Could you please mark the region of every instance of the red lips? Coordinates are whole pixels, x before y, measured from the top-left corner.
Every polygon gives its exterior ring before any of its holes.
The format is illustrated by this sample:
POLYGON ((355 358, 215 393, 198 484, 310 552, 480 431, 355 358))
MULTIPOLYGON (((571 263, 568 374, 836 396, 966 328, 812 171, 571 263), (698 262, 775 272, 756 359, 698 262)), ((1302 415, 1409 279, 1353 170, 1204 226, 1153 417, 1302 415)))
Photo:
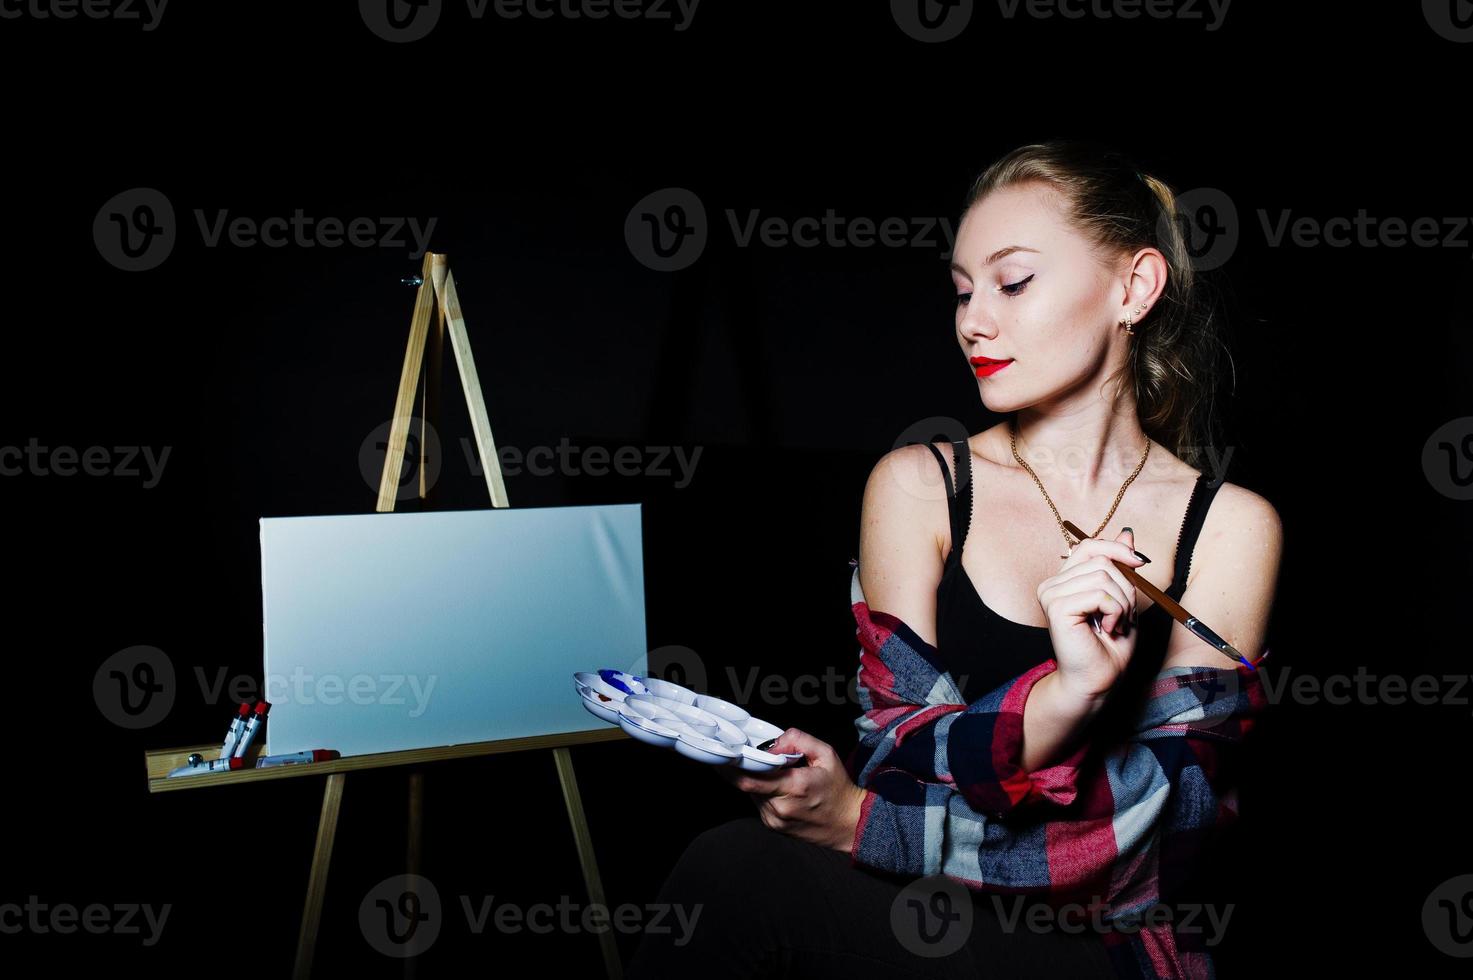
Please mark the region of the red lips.
POLYGON ((995 373, 1012 363, 1012 359, 999 359, 977 356, 969 359, 974 368, 977 377, 985 377, 995 373))

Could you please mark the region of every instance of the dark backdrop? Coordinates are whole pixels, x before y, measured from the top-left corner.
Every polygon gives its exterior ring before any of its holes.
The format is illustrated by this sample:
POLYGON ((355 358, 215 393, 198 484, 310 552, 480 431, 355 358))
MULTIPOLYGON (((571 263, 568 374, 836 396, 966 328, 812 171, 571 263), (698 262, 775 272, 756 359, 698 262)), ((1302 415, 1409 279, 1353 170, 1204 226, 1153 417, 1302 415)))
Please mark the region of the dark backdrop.
MULTIPOLYGON (((451 256, 497 441, 504 446, 638 447, 647 468, 658 446, 700 453, 693 473, 508 475, 512 505, 642 504, 649 645, 693 650, 714 693, 732 695, 730 678, 852 675, 857 652, 847 594, 866 474, 919 419, 953 418, 972 433, 992 423, 955 347, 942 221, 954 223, 969 180, 990 160, 1023 141, 1077 135, 1114 142, 1181 190, 1210 188, 1237 208, 1221 220, 1234 299, 1235 390, 1224 405, 1231 480, 1267 496, 1283 517, 1287 546, 1271 641, 1282 677, 1436 675, 1439 704, 1286 697, 1261 732, 1242 794, 1246 833, 1222 868, 1235 910, 1220 957, 1224 973, 1396 966, 1427 976, 1459 969, 1423 924, 1432 890, 1473 868, 1461 800, 1473 711, 1445 675, 1467 670, 1468 511, 1439 442, 1468 467, 1470 246, 1466 154, 1452 120, 1470 52, 1428 13, 1235 4, 1219 24, 1183 17, 1030 16, 980 4, 959 37, 923 42, 884 4, 707 3, 690 20, 482 18, 450 2, 427 37, 402 43, 376 36, 354 5, 172 4, 152 28, 121 18, 39 18, 32 7, 0 22, 10 115, 4 241, 8 291, 1 445, 109 449, 108 476, 21 472, 1 478, 9 584, 5 736, 12 755, 0 902, 172 906, 158 943, 117 932, 0 934, 16 955, 181 975, 254 963, 269 976, 289 969, 321 792, 317 778, 151 797, 141 764, 144 750, 218 738, 235 702, 201 692, 201 678, 260 676, 259 517, 372 511, 376 494, 359 469, 364 440, 389 417, 413 300, 414 245, 207 245, 195 216, 357 218, 435 220, 429 247, 451 256), (177 671, 173 709, 142 731, 114 725, 92 685, 104 660, 135 644, 157 647, 177 671), (624 232, 639 201, 686 188, 705 206, 706 247, 674 271, 654 270, 624 232), (739 244, 727 217, 823 218, 901 219, 907 240, 895 246, 739 244), (173 209, 174 243, 154 268, 129 272, 102 213, 138 214, 137 188, 156 189, 173 209), (1283 215, 1318 226, 1364 213, 1376 222, 1360 244, 1273 241, 1283 215), (169 450, 157 482, 124 473, 115 446, 169 450), (1394 222, 1433 221, 1436 244, 1394 244, 1394 222), (1386 70, 1393 49, 1416 70, 1386 70)), ((592 933, 471 935, 453 902, 586 902, 551 759, 542 753, 428 766, 424 869, 445 899, 450 920, 420 966, 427 975, 529 957, 549 968, 600 969, 592 933)), ((690 761, 627 741, 573 751, 610 903, 647 903, 683 846, 705 827, 754 812, 748 800, 690 761)), ((392 976, 358 929, 359 899, 402 865, 404 772, 390 769, 349 778, 317 960, 392 976)), ((470 431, 448 363, 438 507, 487 507, 485 489, 461 449, 470 431)), ((848 749, 855 706, 834 698, 763 704, 762 713, 848 749)))

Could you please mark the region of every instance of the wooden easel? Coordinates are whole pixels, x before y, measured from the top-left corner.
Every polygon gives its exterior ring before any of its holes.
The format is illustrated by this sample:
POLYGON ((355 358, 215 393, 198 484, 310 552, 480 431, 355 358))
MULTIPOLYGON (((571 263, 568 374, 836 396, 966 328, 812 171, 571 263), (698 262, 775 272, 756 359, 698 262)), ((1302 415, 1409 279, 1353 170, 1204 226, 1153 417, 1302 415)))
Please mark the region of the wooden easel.
MULTIPOLYGON (((325 775, 326 783, 295 960, 294 977, 303 980, 310 976, 346 774, 353 770, 409 765, 507 752, 552 749, 587 891, 593 904, 607 906, 569 749, 573 746, 628 738, 621 728, 604 729, 357 756, 303 766, 285 766, 167 778, 168 772, 185 764, 194 751, 210 759, 219 753, 219 742, 144 753, 150 793, 325 775)), ((376 512, 392 512, 398 492, 411 422, 411 408, 423 372, 424 398, 420 419, 428 427, 438 413, 444 335, 447 325, 493 507, 509 506, 499 462, 454 283, 444 253, 426 253, 417 294, 380 484, 376 512), (430 331, 431 313, 438 306, 435 331, 430 331)), ((408 833, 405 874, 419 873, 422 835, 423 772, 410 770, 408 790, 408 833)), ((598 934, 606 971, 610 980, 623 977, 613 930, 598 934)), ((430 500, 424 456, 427 441, 421 432, 418 497, 430 500)), ((249 765, 263 751, 258 741, 246 755, 249 765)), ((415 960, 404 959, 405 975, 413 975, 415 960)))

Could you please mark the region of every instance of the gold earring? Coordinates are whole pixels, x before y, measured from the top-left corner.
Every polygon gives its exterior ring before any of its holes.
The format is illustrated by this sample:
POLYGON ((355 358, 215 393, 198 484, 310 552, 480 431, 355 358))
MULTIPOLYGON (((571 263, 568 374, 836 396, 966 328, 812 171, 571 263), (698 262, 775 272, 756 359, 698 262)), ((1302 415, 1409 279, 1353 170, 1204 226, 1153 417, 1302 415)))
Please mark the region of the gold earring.
POLYGON ((1133 313, 1127 316, 1125 320, 1120 321, 1125 330, 1128 335, 1134 335, 1135 331, 1132 328, 1133 317, 1141 312, 1145 308, 1145 304, 1140 304, 1133 313))

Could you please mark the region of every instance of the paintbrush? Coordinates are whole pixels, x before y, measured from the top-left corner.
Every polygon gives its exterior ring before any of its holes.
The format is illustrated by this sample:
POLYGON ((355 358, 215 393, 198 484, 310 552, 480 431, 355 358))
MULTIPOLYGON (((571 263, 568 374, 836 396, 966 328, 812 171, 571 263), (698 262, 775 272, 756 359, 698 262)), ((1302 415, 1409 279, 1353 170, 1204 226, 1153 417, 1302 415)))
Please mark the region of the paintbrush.
MULTIPOLYGON (((1252 670, 1256 670, 1254 663, 1249 661, 1235 648, 1170 597, 1143 577, 1133 568, 1112 559, 1113 563, 1139 591, 1144 593, 1164 609, 1178 622, 1215 649, 1237 660, 1252 670)), ((1083 530, 1067 520, 1062 523, 1067 531, 1081 541, 1089 537, 1083 530)))

